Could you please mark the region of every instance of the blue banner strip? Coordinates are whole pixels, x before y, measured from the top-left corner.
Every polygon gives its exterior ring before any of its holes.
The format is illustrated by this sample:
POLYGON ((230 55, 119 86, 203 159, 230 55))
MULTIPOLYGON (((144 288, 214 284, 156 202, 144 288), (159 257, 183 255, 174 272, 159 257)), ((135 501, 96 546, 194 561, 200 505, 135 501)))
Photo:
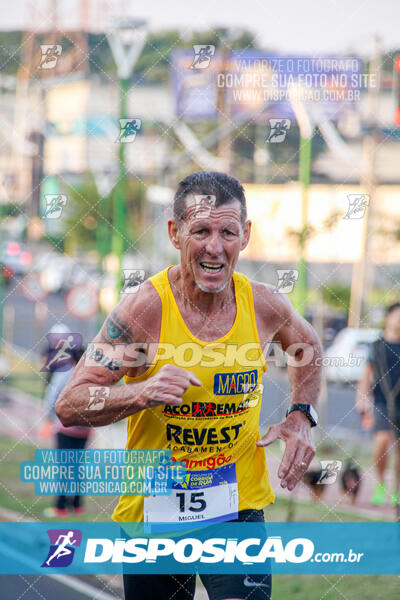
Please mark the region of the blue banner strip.
POLYGON ((0 574, 39 574, 64 573, 69 574, 128 573, 230 573, 347 574, 400 574, 400 523, 224 523, 182 530, 171 532, 171 524, 165 524, 165 531, 159 533, 159 524, 152 530, 152 524, 134 523, 0 523, 0 574))

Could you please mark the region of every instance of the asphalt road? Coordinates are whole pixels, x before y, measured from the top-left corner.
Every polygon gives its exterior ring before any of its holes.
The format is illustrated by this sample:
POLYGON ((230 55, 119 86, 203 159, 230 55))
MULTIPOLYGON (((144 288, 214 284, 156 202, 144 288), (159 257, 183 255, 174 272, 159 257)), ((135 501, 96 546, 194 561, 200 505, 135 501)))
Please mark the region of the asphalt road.
MULTIPOLYGON (((35 312, 35 305, 21 295, 17 284, 7 290, 6 306, 13 304, 14 310, 13 327, 6 325, 6 331, 10 332, 6 340, 28 350, 34 349, 36 353, 40 353, 40 349, 45 345, 46 340, 45 335, 55 323, 61 322, 67 325, 72 332, 81 334, 85 345, 93 338, 96 332, 97 324, 95 318, 85 320, 75 318, 69 314, 66 308, 63 294, 51 294, 46 297, 47 313, 40 323, 35 312)), ((329 384, 328 389, 328 397, 324 425, 330 429, 334 427, 355 430, 359 430, 359 419, 354 409, 355 387, 335 384, 329 384)), ((286 371, 272 367, 264 377, 264 397, 261 415, 261 426, 265 423, 265 427, 282 419, 289 403, 289 388, 286 371)), ((10 314, 6 308, 5 315, 10 314)))
MULTIPOLYGON (((355 410, 355 386, 350 385, 332 384, 328 384, 327 391, 327 402, 325 411, 320 407, 319 413, 321 425, 326 429, 334 434, 338 435, 344 430, 352 430, 352 432, 360 431, 360 420, 358 415, 355 410)), ((260 418, 260 425, 261 429, 264 424, 266 429, 271 423, 276 423, 283 419, 290 400, 289 391, 289 384, 286 371, 284 370, 271 369, 271 373, 268 370, 263 380, 264 388, 263 401, 260 418)))
POLYGON ((81 334, 85 345, 94 337, 96 330, 96 319, 78 319, 69 314, 65 304, 65 297, 61 294, 49 294, 42 304, 43 311, 38 310, 34 303, 26 299, 21 293, 21 287, 16 283, 7 287, 4 313, 5 327, 5 336, 8 342, 15 344, 23 348, 30 349, 40 352, 40 348, 45 344, 46 340, 45 336, 55 324, 62 323, 68 326, 71 332, 81 334))
POLYGON ((57 576, 52 577, 37 575, 2 575, 0 578, 0 599, 5 600, 115 600, 123 598, 122 594, 118 591, 111 590, 107 584, 103 584, 97 577, 57 576))

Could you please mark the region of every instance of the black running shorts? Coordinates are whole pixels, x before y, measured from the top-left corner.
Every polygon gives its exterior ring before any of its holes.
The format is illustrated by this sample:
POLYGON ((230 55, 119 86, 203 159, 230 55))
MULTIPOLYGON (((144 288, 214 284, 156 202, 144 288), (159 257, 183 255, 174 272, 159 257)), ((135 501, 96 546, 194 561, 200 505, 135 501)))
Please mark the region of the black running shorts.
MULTIPOLYGON (((193 600, 195 592, 196 575, 149 575, 125 574, 123 578, 124 582, 125 600, 193 600)), ((200 578, 207 591, 210 600, 225 600, 231 598, 247 600, 270 600, 271 594, 271 575, 220 574, 200 574, 200 578)), ((237 521, 264 522, 263 510, 245 510, 239 512, 237 521)))

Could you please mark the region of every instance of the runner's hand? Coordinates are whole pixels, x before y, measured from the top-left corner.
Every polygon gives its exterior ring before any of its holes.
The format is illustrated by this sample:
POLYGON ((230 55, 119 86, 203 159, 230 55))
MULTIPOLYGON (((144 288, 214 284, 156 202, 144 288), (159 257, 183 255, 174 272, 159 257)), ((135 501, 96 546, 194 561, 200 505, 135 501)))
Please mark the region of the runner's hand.
POLYGON ((164 365, 157 374, 145 381, 143 387, 141 394, 145 404, 145 408, 166 404, 179 405, 182 403, 182 396, 190 385, 202 386, 201 381, 197 378, 193 372, 181 368, 174 365, 164 365))
POLYGON ((285 421, 270 427, 266 435, 257 442, 257 446, 268 446, 274 441, 279 438, 285 441, 286 447, 281 463, 278 470, 278 475, 281 480, 281 487, 293 490, 304 474, 307 470, 315 454, 315 449, 311 434, 311 427, 310 423, 305 415, 299 411, 294 411, 288 415, 285 421))

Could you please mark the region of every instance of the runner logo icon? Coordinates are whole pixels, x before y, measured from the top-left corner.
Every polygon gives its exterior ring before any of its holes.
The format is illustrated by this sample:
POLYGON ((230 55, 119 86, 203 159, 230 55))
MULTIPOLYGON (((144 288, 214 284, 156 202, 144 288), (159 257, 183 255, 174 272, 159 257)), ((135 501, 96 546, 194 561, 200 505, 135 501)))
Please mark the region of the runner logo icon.
POLYGON ((82 534, 80 530, 70 529, 51 529, 53 530, 47 530, 48 537, 49 535, 50 547, 47 556, 41 567, 66 567, 71 564, 74 556, 75 548, 80 546, 82 538, 82 534))

